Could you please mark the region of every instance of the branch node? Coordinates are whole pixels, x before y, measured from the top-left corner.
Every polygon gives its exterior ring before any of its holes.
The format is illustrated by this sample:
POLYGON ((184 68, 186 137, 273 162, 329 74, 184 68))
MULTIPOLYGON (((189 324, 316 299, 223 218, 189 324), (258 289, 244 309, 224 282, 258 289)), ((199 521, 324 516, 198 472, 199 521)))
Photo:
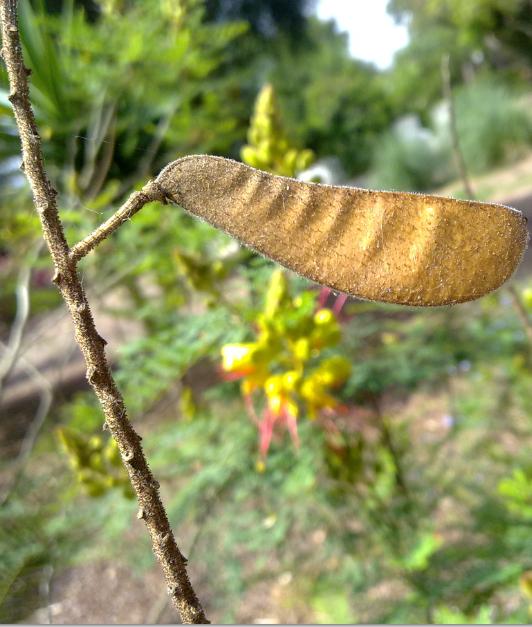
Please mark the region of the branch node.
POLYGON ((160 482, 153 478, 151 482, 151 487, 157 490, 160 488, 160 482))
POLYGON ((104 339, 98 332, 98 338, 102 346, 106 346, 108 344, 107 340, 104 339))
POLYGON ((178 592, 180 588, 179 584, 175 583, 167 586, 167 592, 169 596, 173 596, 178 592))
MULTIPOLYGON (((38 213, 42 215, 43 214, 50 208, 50 203, 45 201, 40 201, 36 203, 36 208, 38 213)), ((23 163, 20 168, 21 170, 25 172, 25 164, 23 163)))
POLYGON ((130 462, 134 459, 135 455, 134 451, 131 449, 126 449, 125 451, 124 449, 123 457, 124 461, 129 462, 130 462))
POLYGON ((137 519, 141 520, 146 518, 146 513, 143 507, 140 507, 136 515, 137 519))
POLYGON ((87 379, 90 384, 94 385, 97 383, 98 379, 98 374, 99 376, 98 370, 96 367, 91 365, 87 369, 87 379))
POLYGON ((171 537, 170 533, 166 533, 162 534, 159 534, 158 541, 160 545, 164 545, 169 541, 171 537))
POLYGON ((56 269, 54 272, 54 273, 51 280, 55 285, 59 285, 61 282, 63 278, 62 274, 56 269))

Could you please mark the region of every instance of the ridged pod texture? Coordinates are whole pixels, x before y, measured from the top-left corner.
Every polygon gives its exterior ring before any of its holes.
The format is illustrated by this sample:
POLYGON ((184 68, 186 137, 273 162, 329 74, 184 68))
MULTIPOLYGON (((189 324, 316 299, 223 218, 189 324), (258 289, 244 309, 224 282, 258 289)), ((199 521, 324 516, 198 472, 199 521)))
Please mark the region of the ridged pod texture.
POLYGON ((497 288, 510 277, 520 262, 528 241, 526 218, 518 211, 507 206, 410 193, 377 191, 304 182, 263 172, 234 161, 218 157, 198 155, 182 158, 168 165, 157 178, 157 182, 169 199, 189 212, 231 235, 245 245, 315 282, 363 299, 415 306, 437 306, 473 300, 497 288))

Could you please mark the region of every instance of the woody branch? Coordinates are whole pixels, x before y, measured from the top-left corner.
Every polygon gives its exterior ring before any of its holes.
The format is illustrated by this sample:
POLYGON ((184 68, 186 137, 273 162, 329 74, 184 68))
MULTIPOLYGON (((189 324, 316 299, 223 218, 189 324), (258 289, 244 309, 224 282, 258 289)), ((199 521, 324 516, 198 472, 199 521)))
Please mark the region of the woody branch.
MULTIPOLYGON (((29 98, 28 69, 24 66, 17 20, 17 0, 0 0, 0 15, 2 34, 2 54, 7 70, 10 86, 9 100, 12 104, 20 136, 22 152, 22 166, 32 190, 35 207, 39 216, 45 241, 51 255, 55 270, 53 281, 59 289, 72 317, 76 339, 86 363, 88 380, 99 400, 105 416, 105 424, 118 444, 121 455, 139 503, 138 518, 144 519, 152 541, 153 551, 162 567, 171 599, 184 623, 208 623, 204 612, 188 578, 186 562, 175 541, 159 491, 159 485, 152 474, 143 452, 140 436, 136 433, 127 417, 125 404, 113 378, 105 354, 105 341, 97 331, 86 296, 76 270, 76 261, 106 236, 97 231, 71 250, 66 241, 56 202, 57 193, 46 174, 43 162, 40 138, 29 98)), ((112 219, 117 226, 149 201, 161 197, 156 187, 149 184, 140 194, 134 194, 124 206, 121 215, 112 219)))

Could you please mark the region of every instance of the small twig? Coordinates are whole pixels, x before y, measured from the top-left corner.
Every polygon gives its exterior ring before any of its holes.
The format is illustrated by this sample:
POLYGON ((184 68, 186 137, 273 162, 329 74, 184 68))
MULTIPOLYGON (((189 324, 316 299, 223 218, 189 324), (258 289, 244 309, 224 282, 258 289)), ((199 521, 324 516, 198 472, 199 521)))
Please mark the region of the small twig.
POLYGON ((515 286, 512 284, 507 286, 510 293, 514 307, 519 318, 522 324, 528 339, 532 346, 532 322, 517 290, 515 286))
POLYGON ((76 263, 134 215, 147 204, 156 200, 163 202, 165 201, 165 195, 154 181, 149 181, 142 189, 141 191, 133 193, 123 205, 105 222, 98 227, 89 235, 72 247, 68 255, 71 263, 76 263))
POLYGON ((452 89, 450 67, 450 55, 447 54, 442 57, 441 68, 443 91, 445 99, 448 105, 450 129, 454 154, 459 173, 466 193, 472 200, 476 197, 471 183, 468 174, 464 156, 460 144, 452 89))
POLYGON ((42 578, 39 585, 39 590, 42 597, 45 603, 46 612, 47 616, 47 624, 53 624, 53 618, 51 608, 51 583, 54 572, 54 567, 50 564, 49 564, 45 566, 44 565, 42 578))
MULTIPOLYGON (((41 393, 37 410, 25 435, 17 457, 14 461, 14 469, 10 480, 0 497, 0 507, 5 504, 16 487, 21 476, 22 476, 25 464, 31 453, 35 444, 38 435, 45 421, 52 403, 53 397, 53 388, 49 381, 29 362, 24 357, 20 357, 19 360, 22 367, 36 383, 41 390, 41 393)), ((0 342, 0 347, 5 348, 4 344, 0 342)))
POLYGON ((17 303, 15 319, 11 328, 8 343, 4 347, 4 354, 0 362, 0 401, 2 395, 3 383, 9 376, 17 361, 21 345, 24 329, 28 319, 30 306, 29 287, 33 265, 42 247, 43 242, 41 240, 36 248, 29 263, 25 264, 20 271, 16 289, 16 299, 17 303))
MULTIPOLYGON (((57 193, 47 177, 44 167, 40 139, 29 97, 28 69, 24 66, 17 19, 17 0, 0 0, 0 13, 2 29, 2 54, 7 70, 10 87, 9 99, 12 105, 20 137, 24 170, 32 189, 35 207, 40 219, 44 237, 55 267, 54 282, 58 287, 71 315, 75 330, 75 337, 87 365, 87 378, 101 404, 107 426, 117 443, 139 505, 139 515, 145 522, 151 537, 153 550, 165 574, 168 592, 184 623, 208 623, 206 617, 188 577, 185 560, 176 543, 159 491, 159 486, 148 465, 138 435, 128 419, 123 398, 115 383, 105 353, 106 342, 97 331, 86 295, 76 269, 76 261, 93 247, 91 240, 78 250, 79 257, 71 256, 59 215, 56 200, 57 193)), ((131 205, 139 208, 151 200, 162 197, 155 184, 148 184, 140 194, 134 194, 131 205)))
POLYGON ((399 454, 395 446, 387 420, 381 410, 380 404, 377 398, 373 398, 372 403, 377 417, 384 443, 390 454, 394 463, 396 484, 402 493, 406 500, 410 503, 412 499, 407 483, 401 459, 399 454))

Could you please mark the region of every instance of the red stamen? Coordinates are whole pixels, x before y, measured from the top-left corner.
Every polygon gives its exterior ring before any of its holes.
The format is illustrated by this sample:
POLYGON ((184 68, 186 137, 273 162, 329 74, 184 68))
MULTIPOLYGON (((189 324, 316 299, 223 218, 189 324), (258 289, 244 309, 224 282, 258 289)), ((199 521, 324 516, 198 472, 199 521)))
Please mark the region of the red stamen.
POLYGON ((337 297, 334 305, 332 309, 333 313, 338 317, 348 297, 348 295, 344 293, 340 293, 337 297))

